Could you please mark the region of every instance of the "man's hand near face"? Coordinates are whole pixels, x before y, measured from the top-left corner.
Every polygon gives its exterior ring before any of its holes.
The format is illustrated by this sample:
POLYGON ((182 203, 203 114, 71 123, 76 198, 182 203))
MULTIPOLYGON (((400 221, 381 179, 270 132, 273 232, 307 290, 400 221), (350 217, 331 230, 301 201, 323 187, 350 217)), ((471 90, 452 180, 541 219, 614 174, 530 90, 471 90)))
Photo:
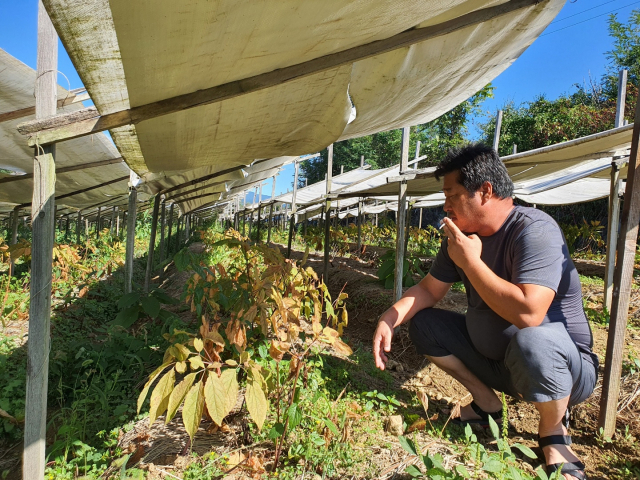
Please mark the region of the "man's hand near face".
POLYGON ((452 261, 462 269, 465 270, 471 265, 478 261, 481 261, 482 243, 479 237, 475 234, 468 236, 463 233, 450 218, 443 219, 444 224, 443 231, 448 238, 447 249, 449 255, 452 261))

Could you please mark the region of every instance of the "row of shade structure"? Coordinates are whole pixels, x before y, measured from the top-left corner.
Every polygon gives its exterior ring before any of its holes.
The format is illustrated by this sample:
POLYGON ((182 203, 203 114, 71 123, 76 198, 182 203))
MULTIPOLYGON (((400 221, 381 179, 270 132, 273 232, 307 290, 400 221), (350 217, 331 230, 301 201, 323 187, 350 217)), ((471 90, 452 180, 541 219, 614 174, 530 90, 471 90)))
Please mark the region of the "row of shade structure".
MULTIPOLYGON (((184 219, 185 230, 216 212, 236 222, 242 216, 258 217, 266 206, 288 212, 290 233, 299 219, 392 209, 397 210, 398 245, 404 245, 406 206, 429 207, 443 203, 440 183, 435 180, 432 168, 419 169, 420 156, 409 162, 409 126, 433 120, 479 90, 508 67, 537 38, 562 8, 564 0, 455 0, 448 2, 405 0, 296 2, 243 0, 213 7, 205 0, 184 3, 161 0, 154 2, 41 0, 38 15, 38 63, 36 72, 0 49, 0 216, 13 222, 30 209, 33 233, 28 354, 28 368, 23 479, 43 478, 44 470, 49 337, 51 264, 54 222, 61 217, 92 218, 127 207, 127 232, 134 232, 137 207, 154 197, 150 246, 154 246, 159 218, 164 236, 164 217, 184 219), (352 171, 332 176, 333 142, 402 127, 402 150, 398 165, 374 171, 364 164, 352 171), (276 176, 284 165, 295 164, 294 191, 248 207, 242 200, 249 190, 276 176), (298 189, 298 164, 305 154, 329 148, 327 180, 298 189), (87 90, 68 90, 56 85, 58 34, 87 90)), ((502 158, 516 185, 516 197, 536 204, 561 204, 610 196, 612 222, 617 220, 627 161, 635 175, 639 131, 623 121, 624 98, 621 94, 615 129, 576 140, 502 158)), ((614 432, 621 363, 640 204, 632 174, 627 183, 615 276, 607 268, 609 286, 613 277, 612 313, 601 418, 606 436, 614 432)), ((133 235, 127 235, 126 289, 130 289, 133 235)), ((149 288, 150 267, 144 285, 149 288)), ((613 223, 609 235, 619 230, 613 223)), ((325 236, 331 224, 325 220, 325 236)))

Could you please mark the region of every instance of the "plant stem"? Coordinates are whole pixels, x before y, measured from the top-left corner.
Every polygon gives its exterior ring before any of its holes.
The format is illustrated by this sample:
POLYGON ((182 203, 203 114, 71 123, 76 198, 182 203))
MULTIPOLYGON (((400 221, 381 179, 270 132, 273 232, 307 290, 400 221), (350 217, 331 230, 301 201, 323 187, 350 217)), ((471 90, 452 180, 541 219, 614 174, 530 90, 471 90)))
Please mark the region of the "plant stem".
MULTIPOLYGON (((277 472, 278 465, 279 459, 283 444, 287 431, 289 420, 288 415, 285 421, 284 426, 283 433, 276 449, 276 453, 274 463, 274 472, 277 472)), ((297 386, 297 382, 301 368, 304 362, 300 360, 296 368, 295 377, 293 381, 293 385, 289 402, 288 410, 293 403, 297 386)))

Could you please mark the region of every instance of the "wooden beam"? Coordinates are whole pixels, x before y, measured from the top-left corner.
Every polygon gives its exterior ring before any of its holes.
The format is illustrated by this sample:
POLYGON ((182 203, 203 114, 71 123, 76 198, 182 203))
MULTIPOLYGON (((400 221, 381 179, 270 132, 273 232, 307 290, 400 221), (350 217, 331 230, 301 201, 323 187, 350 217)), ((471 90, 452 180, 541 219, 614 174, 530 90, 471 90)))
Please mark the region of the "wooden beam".
MULTIPOLYGON (((83 170, 98 167, 114 164, 121 163, 124 161, 121 156, 117 158, 96 162, 85 164, 77 165, 66 167, 56 169, 56 175, 58 175, 79 170, 83 170)), ((11 176, 0 179, 0 184, 9 183, 22 180, 34 178, 32 173, 28 173, 24 175, 11 176)))
POLYGON ((131 124, 136 124, 146 120, 200 106, 219 102, 244 95, 359 61, 455 32, 462 29, 485 22, 521 9, 548 2, 548 0, 510 0, 505 3, 472 12, 439 24, 423 28, 407 30, 391 37, 331 54, 308 61, 251 77, 166 99, 137 107, 100 116, 96 108, 91 108, 58 116, 46 121, 34 121, 21 124, 18 128, 21 134, 29 135, 29 146, 54 143, 131 124))
MULTIPOLYGON (((25 117, 35 115, 36 106, 33 106, 9 112, 0 113, 0 123, 25 117)), ((61 108, 68 105, 90 100, 89 94, 85 92, 83 93, 74 93, 71 90, 66 98, 57 100, 57 107, 61 108)))
POLYGON ((615 267, 613 296, 605 363, 605 369, 602 388, 599 418, 599 425, 603 430, 603 437, 612 437, 615 432, 615 428, 621 377, 625 334, 627 323, 639 222, 640 222, 640 183, 639 153, 638 146, 640 139, 640 95, 635 112, 635 118, 628 169, 626 190, 624 199, 620 235, 617 246, 618 258, 615 267))
MULTIPOLYGON (((48 375, 50 344, 50 325, 53 242, 55 198, 55 145, 43 147, 34 160, 34 182, 32 206, 32 238, 28 340, 24 441, 22 479, 29 480, 44 477, 46 440, 48 375)), ((57 90, 58 39, 57 34, 41 1, 38 1, 38 31, 37 72, 35 88, 36 102, 36 119, 42 119, 56 114, 57 90)))
MULTIPOLYGON (((396 243, 396 258, 394 288, 394 302, 397 302, 402 296, 403 267, 404 259, 405 237, 406 210, 407 204, 407 181, 404 180, 399 183, 398 208, 396 219, 397 236, 396 243)), ((410 127, 403 127, 402 132, 401 157, 400 166, 400 174, 403 174, 408 168, 409 142, 410 136, 410 127)))

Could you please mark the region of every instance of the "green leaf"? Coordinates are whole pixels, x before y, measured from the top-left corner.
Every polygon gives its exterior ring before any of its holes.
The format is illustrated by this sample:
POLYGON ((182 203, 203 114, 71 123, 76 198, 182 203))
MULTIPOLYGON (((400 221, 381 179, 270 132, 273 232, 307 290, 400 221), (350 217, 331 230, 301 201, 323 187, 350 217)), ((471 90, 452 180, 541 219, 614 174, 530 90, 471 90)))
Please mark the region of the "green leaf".
POLYGON ((175 369, 170 369, 159 381, 152 394, 150 404, 149 423, 150 427, 159 416, 163 414, 167 408, 170 394, 174 387, 175 381, 175 369))
POLYGON ((464 478, 471 478, 471 476, 464 465, 457 465, 455 468, 456 472, 461 476, 464 478))
POLYGON ((137 413, 139 414, 141 408, 148 393, 149 388, 166 367, 172 364, 172 362, 166 362, 156 369, 149 377, 149 379, 145 385, 141 393, 138 398, 137 407, 137 413))
POLYGON ((517 443, 512 446, 514 447, 521 451, 523 454, 529 458, 534 459, 538 458, 536 454, 528 447, 524 445, 518 444, 517 443))
POLYGON ((136 322, 138 318, 139 308, 141 308, 137 305, 135 305, 120 311, 114 320, 109 323, 112 325, 118 325, 124 328, 128 328, 136 322))
POLYGON ((272 428, 269 432, 268 437, 273 440, 283 435, 284 431, 284 426, 282 423, 278 422, 272 428))
POLYGON ((407 467, 405 471, 410 475, 415 478, 420 477, 422 476, 422 472, 414 465, 411 465, 407 467))
POLYGON ((536 479, 534 480, 549 480, 549 478, 544 470, 540 465, 535 471, 535 472, 537 475, 536 479))
POLYGON ((332 433, 337 436, 340 436, 340 433, 337 427, 334 422, 327 418, 323 418, 322 420, 332 433))
POLYGON ((516 468, 512 466, 509 467, 509 471, 511 474, 511 478, 512 476, 513 480, 522 480, 522 476, 519 470, 516 468))
POLYGON ((140 298, 140 302, 146 314, 153 318, 157 318, 161 308, 161 304, 154 296, 150 296, 140 298))
POLYGON ((377 275, 379 279, 384 280, 390 275, 394 273, 393 272, 395 267, 395 259, 391 260, 388 260, 383 262, 380 266, 377 272, 377 275))
POLYGON ((261 429, 264 423, 268 409, 268 402, 259 382, 253 381, 249 381, 247 385, 246 394, 246 402, 248 411, 255 422, 259 430, 261 429))
POLYGON ((185 396, 193 384, 197 373, 191 373, 184 378, 179 384, 175 386, 169 397, 165 424, 167 424, 172 420, 176 413, 185 396))
POLYGON ((394 276, 388 276, 385 281, 384 289, 393 289, 394 287, 394 276))
POLYGON ((492 434, 496 440, 500 439, 499 428, 496 422, 492 417, 493 416, 489 415, 488 418, 490 429, 492 434))
POLYGON ((204 407, 204 388, 201 380, 197 384, 193 385, 186 395, 182 412, 183 421, 185 429, 192 440, 200 424, 204 407))
POLYGON ((215 372, 210 373, 206 382, 204 389, 205 400, 209 414, 215 423, 220 426, 224 419, 235 406, 237 401, 239 388, 235 369, 230 368, 224 370, 219 378, 215 372))
POLYGON ((287 414, 289 421, 289 427, 292 429, 299 425, 302 420, 303 416, 298 404, 294 403, 288 408, 287 414))
POLYGON ((121 296, 117 304, 119 309, 124 309, 138 304, 140 299, 140 294, 137 292, 132 292, 121 296))
POLYGON ((503 463, 498 460, 494 459, 491 459, 485 463, 482 468, 482 470, 493 473, 498 473, 502 471, 504 467, 503 463))
POLYGON ((404 436, 399 436, 398 439, 401 446, 404 450, 411 454, 416 455, 418 454, 415 445, 412 440, 404 436))
POLYGON ((154 290, 151 294, 163 304, 167 304, 176 305, 180 303, 180 301, 170 296, 162 290, 158 289, 154 290))

